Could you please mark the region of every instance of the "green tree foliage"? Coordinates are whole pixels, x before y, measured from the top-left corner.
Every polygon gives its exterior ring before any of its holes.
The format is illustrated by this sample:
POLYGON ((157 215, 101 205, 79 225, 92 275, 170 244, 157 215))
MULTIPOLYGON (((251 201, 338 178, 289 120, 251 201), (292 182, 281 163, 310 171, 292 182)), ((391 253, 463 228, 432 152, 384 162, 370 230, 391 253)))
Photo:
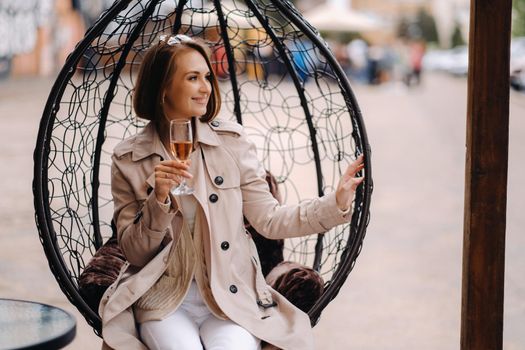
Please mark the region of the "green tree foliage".
POLYGON ((401 38, 408 38, 409 27, 410 25, 409 21, 406 17, 402 17, 397 25, 396 32, 397 36, 401 38))
POLYGON ((512 34, 515 36, 525 36, 525 0, 513 0, 513 13, 512 34))
POLYGON ((461 32, 460 27, 458 23, 456 23, 455 26, 453 34, 451 40, 451 45, 452 47, 461 46, 466 44, 464 40, 461 32))
POLYGON ((425 9, 420 9, 417 15, 417 21, 421 29, 422 35, 426 42, 438 42, 438 37, 436 24, 434 19, 425 9))
POLYGON ((410 19, 405 17, 402 18, 398 24, 397 29, 397 33, 398 37, 408 39, 423 39, 428 43, 437 42, 438 38, 437 29, 435 21, 432 15, 430 15, 425 9, 420 9, 415 17, 410 19))

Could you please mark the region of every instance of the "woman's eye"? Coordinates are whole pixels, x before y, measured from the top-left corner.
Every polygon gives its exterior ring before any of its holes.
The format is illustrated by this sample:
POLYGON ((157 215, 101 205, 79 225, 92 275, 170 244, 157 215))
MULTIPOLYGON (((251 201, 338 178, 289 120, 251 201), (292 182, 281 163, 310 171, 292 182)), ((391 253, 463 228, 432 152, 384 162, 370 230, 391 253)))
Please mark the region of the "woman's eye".
POLYGON ((196 80, 197 78, 197 76, 191 76, 190 75, 189 80, 196 80))
POLYGON ((211 75, 206 75, 206 79, 209 80, 211 80, 211 75))

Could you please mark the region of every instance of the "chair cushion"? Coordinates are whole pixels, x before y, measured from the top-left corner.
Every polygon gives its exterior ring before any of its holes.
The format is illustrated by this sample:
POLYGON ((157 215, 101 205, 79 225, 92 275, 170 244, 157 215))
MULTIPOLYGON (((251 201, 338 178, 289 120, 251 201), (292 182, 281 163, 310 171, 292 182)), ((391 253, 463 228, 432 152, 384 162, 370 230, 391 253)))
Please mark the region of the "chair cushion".
POLYGON ((94 311, 97 311, 99 303, 106 289, 116 280, 125 261, 125 258, 119 246, 116 238, 110 238, 95 254, 79 277, 79 291, 83 298, 94 311))
POLYGON ((306 266, 293 262, 287 261, 283 261, 275 267, 271 271, 266 278, 268 284, 287 299, 293 304, 304 312, 308 312, 321 296, 324 290, 324 281, 318 272, 306 266))

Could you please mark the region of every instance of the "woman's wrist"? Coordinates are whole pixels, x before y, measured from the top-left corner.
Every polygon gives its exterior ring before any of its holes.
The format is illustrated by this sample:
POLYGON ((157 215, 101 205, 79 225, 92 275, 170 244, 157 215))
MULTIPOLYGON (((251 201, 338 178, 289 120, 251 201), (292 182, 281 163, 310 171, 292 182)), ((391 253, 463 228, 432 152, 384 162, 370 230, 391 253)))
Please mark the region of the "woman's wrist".
POLYGON ((169 196, 168 195, 164 201, 161 201, 157 199, 158 204, 163 211, 167 213, 168 212, 170 211, 171 207, 171 200, 169 196))
POLYGON ((163 196, 156 193, 155 195, 157 200, 159 203, 160 204, 166 204, 169 200, 169 196, 167 193, 163 198, 163 196))
POLYGON ((338 207, 338 211, 339 210, 341 214, 345 215, 349 213, 351 208, 351 206, 348 206, 345 208, 338 207))
POLYGON ((343 194, 338 190, 336 193, 336 205, 339 211, 344 212, 348 211, 350 207, 350 205, 349 205, 339 197, 343 194))

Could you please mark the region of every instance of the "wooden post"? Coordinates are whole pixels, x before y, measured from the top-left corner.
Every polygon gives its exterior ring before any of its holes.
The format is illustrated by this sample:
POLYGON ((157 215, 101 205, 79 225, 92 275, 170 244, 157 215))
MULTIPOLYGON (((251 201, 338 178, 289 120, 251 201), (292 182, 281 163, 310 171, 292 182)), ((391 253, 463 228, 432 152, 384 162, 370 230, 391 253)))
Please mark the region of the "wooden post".
POLYGON ((503 349, 503 316, 506 204, 508 157, 509 101, 509 73, 511 14, 512 0, 471 0, 470 21, 466 162, 463 263, 461 337, 461 349, 503 349))

